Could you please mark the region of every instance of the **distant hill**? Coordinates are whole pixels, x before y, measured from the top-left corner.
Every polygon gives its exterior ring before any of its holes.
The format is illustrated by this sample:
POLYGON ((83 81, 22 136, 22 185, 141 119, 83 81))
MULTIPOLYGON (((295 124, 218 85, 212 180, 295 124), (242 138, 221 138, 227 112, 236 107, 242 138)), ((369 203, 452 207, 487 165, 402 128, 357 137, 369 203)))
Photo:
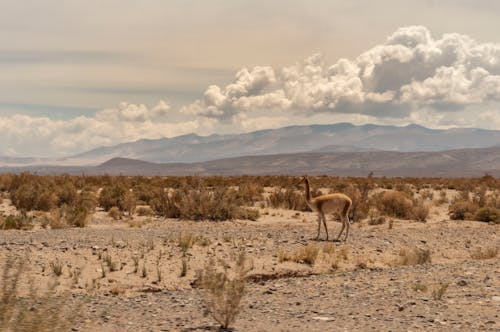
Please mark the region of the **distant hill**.
POLYGON ((17 172, 28 171, 40 174, 77 174, 100 175, 104 174, 117 175, 141 175, 145 176, 164 175, 296 175, 306 174, 315 175, 364 176, 373 171, 375 176, 443 177, 474 177, 481 176, 487 173, 500 178, 500 146, 490 148, 452 150, 437 152, 405 152, 383 151, 351 152, 319 152, 237 157, 196 163, 156 163, 124 158, 115 158, 97 166, 76 167, 52 166, 8 167, 0 168, 0 172, 17 172))
POLYGON ((242 156, 282 154, 304 152, 342 152, 385 151, 414 152, 419 151, 438 151, 467 148, 479 148, 490 147, 500 143, 500 131, 468 128, 441 130, 430 129, 416 125, 411 125, 403 127, 374 125, 357 126, 347 123, 340 123, 329 125, 294 126, 276 129, 264 130, 241 134, 200 136, 193 134, 169 138, 164 138, 153 140, 145 139, 109 147, 103 147, 67 158, 75 164, 92 163, 96 164, 117 157, 129 158, 161 163, 170 162, 197 162, 242 156))

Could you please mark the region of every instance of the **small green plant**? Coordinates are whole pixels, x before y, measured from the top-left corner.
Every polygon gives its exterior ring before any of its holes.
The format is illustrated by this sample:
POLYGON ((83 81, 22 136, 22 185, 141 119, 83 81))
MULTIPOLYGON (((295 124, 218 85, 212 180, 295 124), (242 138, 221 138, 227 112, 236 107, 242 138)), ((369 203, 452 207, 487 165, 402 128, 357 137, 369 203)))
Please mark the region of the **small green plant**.
POLYGON ((449 284, 447 283, 440 283, 439 285, 435 286, 433 290, 432 291, 432 296, 435 301, 441 300, 445 293, 448 288, 449 284))
POLYGON ((187 261, 184 257, 184 259, 182 259, 182 261, 180 277, 185 277, 187 273, 188 267, 187 261))
POLYGON ((118 271, 118 264, 115 260, 114 262, 113 259, 110 253, 107 253, 104 257, 104 261, 106 264, 110 272, 113 272, 118 271))
POLYGON ((139 257, 137 255, 133 255, 135 256, 132 256, 132 258, 134 265, 134 273, 137 273, 138 272, 139 264, 139 257))

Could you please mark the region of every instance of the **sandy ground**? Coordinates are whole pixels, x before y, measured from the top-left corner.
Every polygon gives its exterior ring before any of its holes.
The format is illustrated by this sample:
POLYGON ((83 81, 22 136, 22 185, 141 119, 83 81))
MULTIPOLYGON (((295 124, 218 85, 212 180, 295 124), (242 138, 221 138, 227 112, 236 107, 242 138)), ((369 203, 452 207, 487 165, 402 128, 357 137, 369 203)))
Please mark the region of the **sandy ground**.
MULTIPOLYGON (((87 228, 80 229, 0 231, 0 262, 5 262, 7 257, 27 257, 29 278, 41 289, 50 282, 57 281, 56 292, 70 294, 69 305, 79 305, 79 313, 73 331, 187 331, 218 330, 217 322, 205 314, 202 291, 192 285, 197 271, 205 266, 211 256, 233 263, 243 251, 250 270, 241 312, 234 326, 236 331, 347 331, 362 330, 385 331, 500 331, 500 258, 478 259, 472 256, 477 249, 500 248, 500 225, 469 221, 450 221, 446 214, 447 206, 433 207, 427 224, 395 219, 390 229, 388 223, 372 226, 364 222, 353 224, 348 243, 334 243, 315 239, 317 223, 314 213, 267 209, 258 221, 212 222, 195 222, 143 217, 134 217, 143 227, 130 227, 126 221, 111 221, 104 212, 96 212, 87 228), (414 247, 431 250, 431 264, 403 266, 398 263, 401 249, 414 247), (280 260, 284 253, 294 254, 309 243, 315 244, 320 252, 314 264, 280 260), (196 239, 194 244, 184 255, 179 245, 179 237, 191 235, 196 239), (441 300, 434 298, 432 294, 442 284, 449 284, 441 300), (62 276, 55 276, 50 264, 56 261, 62 262, 62 276), (180 277, 183 259, 187 265, 186 276, 180 277), (113 266, 112 272, 106 262, 106 256, 113 266)), ((340 228, 340 223, 329 221, 330 238, 336 236, 340 228)), ((8 200, 4 200, 1 210, 11 209, 8 200)))

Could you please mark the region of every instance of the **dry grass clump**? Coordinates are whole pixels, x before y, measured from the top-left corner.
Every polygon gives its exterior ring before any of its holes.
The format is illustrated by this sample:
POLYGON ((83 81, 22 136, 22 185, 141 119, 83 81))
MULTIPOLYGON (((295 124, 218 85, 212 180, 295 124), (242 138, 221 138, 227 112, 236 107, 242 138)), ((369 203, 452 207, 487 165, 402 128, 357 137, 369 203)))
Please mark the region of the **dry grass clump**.
POLYGON ((237 261, 234 270, 234 274, 230 276, 230 271, 227 263, 221 260, 216 260, 212 258, 203 270, 198 271, 196 282, 204 292, 203 297, 207 313, 211 316, 220 324, 223 329, 228 329, 235 321, 241 310, 241 302, 245 294, 245 277, 249 270, 245 265, 246 260, 244 258, 237 261))
POLYGON ((414 220, 422 222, 426 222, 427 218, 429 214, 429 208, 425 203, 423 199, 419 199, 421 200, 414 200, 413 205, 411 211, 411 218, 414 220))
MULTIPOLYGON (((310 243, 300 248, 294 252, 278 251, 278 261, 281 262, 288 261, 292 261, 298 263, 302 263, 310 265, 314 265, 320 251, 320 249, 315 243, 310 243)), ((333 252, 334 249, 326 247, 326 250, 333 252)))
POLYGON ((194 245, 196 241, 196 237, 191 233, 180 233, 178 241, 178 245, 183 253, 185 255, 190 248, 194 245))
POLYGON ((476 259, 488 259, 497 257, 498 253, 498 248, 496 247, 490 247, 486 248, 476 247, 470 254, 471 258, 476 259))
POLYGON ((59 296, 55 294, 54 286, 50 286, 44 293, 38 294, 32 284, 30 290, 27 294, 21 294, 19 288, 24 282, 23 277, 26 266, 26 258, 23 259, 8 257, 3 266, 1 274, 0 301, 0 329, 3 331, 17 331, 21 332, 36 331, 46 332, 53 331, 68 331, 79 316, 80 314, 80 308, 70 304, 68 296, 59 296))
POLYGON ((448 288, 449 284, 447 283, 440 283, 440 284, 434 287, 431 294, 434 300, 438 301, 442 299, 445 293, 448 288))
POLYGON ((122 213, 118 207, 114 206, 109 209, 108 214, 112 219, 116 220, 120 220, 122 217, 122 213))
POLYGON ((154 215, 154 211, 148 206, 141 206, 136 209, 137 216, 152 216, 154 215))
POLYGON ((399 255, 399 260, 397 261, 397 265, 414 265, 431 264, 431 253, 429 249, 414 248, 404 248, 400 250, 399 255))
POLYGON ((368 224, 369 225, 380 225, 385 223, 386 221, 386 217, 381 215, 379 215, 378 211, 371 211, 369 215, 368 224))
POLYGON ((493 207, 482 207, 477 210, 474 215, 474 219, 479 221, 488 222, 500 223, 500 209, 493 207))
POLYGON ((10 215, 6 216, 0 215, 0 230, 7 230, 11 229, 24 230, 29 230, 33 228, 33 217, 29 216, 24 212, 19 215, 10 215))

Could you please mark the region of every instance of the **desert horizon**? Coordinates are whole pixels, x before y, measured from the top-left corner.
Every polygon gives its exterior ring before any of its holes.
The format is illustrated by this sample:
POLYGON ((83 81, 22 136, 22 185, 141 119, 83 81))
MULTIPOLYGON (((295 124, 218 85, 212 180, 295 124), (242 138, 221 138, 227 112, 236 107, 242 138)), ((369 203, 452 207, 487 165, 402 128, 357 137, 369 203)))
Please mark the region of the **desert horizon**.
POLYGON ((0 0, 0 316, 0 332, 279 331, 500 331, 500 38, 500 2, 488 0, 433 1, 348 1, 332 0, 210 1, 52 0, 26 1, 0 0))

